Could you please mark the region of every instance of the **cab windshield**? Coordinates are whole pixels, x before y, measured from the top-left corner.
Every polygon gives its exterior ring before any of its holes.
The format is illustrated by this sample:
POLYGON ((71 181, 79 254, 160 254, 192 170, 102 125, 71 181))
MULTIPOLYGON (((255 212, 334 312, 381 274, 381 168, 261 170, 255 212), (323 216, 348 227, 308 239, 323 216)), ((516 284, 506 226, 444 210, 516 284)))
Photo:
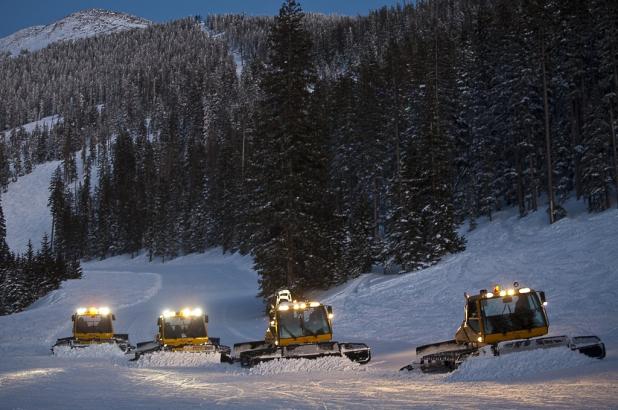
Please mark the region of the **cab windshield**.
POLYGON ((206 337, 207 335, 204 317, 171 317, 165 319, 163 326, 163 336, 168 339, 189 338, 206 337))
POLYGON ((505 333, 513 331, 524 330, 545 326, 547 325, 537 296, 533 293, 523 294, 481 300, 481 309, 483 314, 485 334, 505 333))
POLYGON ((99 315, 89 315, 85 316, 78 316, 76 319, 75 329, 76 333, 113 333, 112 326, 111 315, 107 315, 103 316, 99 315))
POLYGON ((279 334, 280 338, 297 338, 301 337, 322 335, 331 333, 325 308, 321 306, 299 310, 279 311, 279 334))

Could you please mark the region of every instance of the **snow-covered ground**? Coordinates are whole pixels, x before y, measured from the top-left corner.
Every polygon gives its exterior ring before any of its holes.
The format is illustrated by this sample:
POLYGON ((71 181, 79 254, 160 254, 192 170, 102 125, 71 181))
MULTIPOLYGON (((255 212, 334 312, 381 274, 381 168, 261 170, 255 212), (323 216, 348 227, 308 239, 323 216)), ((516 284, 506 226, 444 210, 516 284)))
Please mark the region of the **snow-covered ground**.
POLYGON ((53 172, 60 165, 60 161, 52 161, 36 165, 32 173, 20 177, 16 183, 10 183, 6 193, 2 193, 2 205, 6 221, 7 235, 7 242, 11 251, 22 253, 26 250, 29 239, 37 250, 44 233, 51 234, 51 222, 50 211, 47 206, 49 197, 48 189, 53 172))
MULTIPOLYGON (((551 226, 546 223, 546 214, 539 212, 520 219, 512 209, 496 214, 493 222, 481 221, 477 229, 467 234, 467 250, 425 270, 398 276, 369 274, 317 296, 334 306, 336 340, 366 342, 372 347, 373 361, 365 367, 336 357, 312 361, 268 362, 247 371, 237 365, 221 364, 216 356, 200 354, 160 354, 132 363, 120 352, 105 346, 50 354, 49 348, 57 338, 70 335, 70 314, 80 305, 109 305, 117 315, 116 332, 129 333, 132 343, 151 340, 156 330, 156 319, 162 310, 199 305, 210 315, 209 333, 230 346, 236 342, 261 339, 267 324, 261 300, 257 298, 258 284, 250 256, 224 255, 217 249, 164 262, 149 263, 144 254, 133 259, 123 256, 83 264, 85 279, 68 281, 22 313, 0 317, 0 409, 113 408, 117 409, 222 407, 239 408, 481 408, 618 408, 618 209, 589 216, 578 202, 566 204, 570 216, 551 226), (397 371, 414 359, 414 346, 451 338, 463 316, 463 291, 474 292, 498 283, 508 285, 514 281, 547 292, 552 335, 599 335, 607 345, 608 357, 604 360, 591 359, 567 350, 535 351, 494 357, 486 356, 471 359, 450 375, 427 375, 397 371)), ((28 237, 37 238, 50 227, 47 203, 49 177, 58 163, 38 165, 34 172, 11 184, 3 199, 9 243, 13 249, 22 249, 28 237)))
POLYGON ((33 52, 46 47, 52 43, 62 41, 70 41, 92 36, 138 28, 144 28, 151 24, 150 21, 123 13, 97 9, 90 9, 77 12, 50 24, 25 28, 0 39, 0 52, 7 52, 13 55, 18 55, 23 48, 33 52))

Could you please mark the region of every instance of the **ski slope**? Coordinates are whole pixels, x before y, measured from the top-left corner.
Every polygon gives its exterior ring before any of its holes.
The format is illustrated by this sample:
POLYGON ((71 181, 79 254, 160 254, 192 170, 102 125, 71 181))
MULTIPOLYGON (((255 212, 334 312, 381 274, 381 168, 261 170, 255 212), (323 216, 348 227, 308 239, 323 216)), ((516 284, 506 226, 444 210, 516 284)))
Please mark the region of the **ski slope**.
POLYGON ((336 340, 367 342, 375 355, 371 363, 363 366, 340 359, 330 358, 312 361, 268 362, 247 371, 235 365, 217 363, 216 358, 167 354, 134 363, 107 346, 51 356, 48 349, 56 338, 70 335, 70 316, 78 305, 109 305, 116 312, 116 332, 128 332, 132 343, 153 339, 157 317, 163 309, 199 305, 210 315, 209 332, 227 344, 261 338, 267 323, 260 300, 256 296, 258 285, 250 256, 224 255, 218 250, 183 257, 164 263, 149 263, 144 255, 133 259, 123 256, 84 264, 84 279, 65 282, 60 290, 54 291, 24 312, 0 318, 0 353, 0 403, 2 408, 34 409, 39 408, 60 409, 76 407, 128 409, 155 408, 358 408, 618 408, 618 244, 618 210, 588 216, 577 202, 567 204, 571 216, 549 227, 542 211, 521 219, 512 211, 499 212, 493 222, 482 222, 476 230, 466 234, 469 248, 428 269, 399 276, 366 275, 318 296, 332 304, 335 312, 335 336, 336 340), (552 334, 598 334, 607 345, 608 357, 602 361, 559 349, 471 359, 450 375, 427 375, 397 371, 414 359, 414 346, 450 338, 462 319, 463 291, 472 292, 501 282, 506 285, 514 281, 546 291, 552 334))

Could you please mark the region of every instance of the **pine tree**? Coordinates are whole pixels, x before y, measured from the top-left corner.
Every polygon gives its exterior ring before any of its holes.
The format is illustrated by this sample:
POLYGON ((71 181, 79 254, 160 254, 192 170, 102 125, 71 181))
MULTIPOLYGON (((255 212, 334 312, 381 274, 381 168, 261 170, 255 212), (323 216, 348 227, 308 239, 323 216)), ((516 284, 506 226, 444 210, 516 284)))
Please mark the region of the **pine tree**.
POLYGON ((260 102, 258 126, 253 156, 254 180, 252 205, 257 212, 253 216, 255 267, 260 274, 261 294, 266 298, 279 287, 285 286, 300 292, 311 287, 324 286, 331 281, 333 276, 332 251, 336 249, 336 244, 330 242, 329 228, 325 223, 328 218, 327 202, 320 199, 327 197, 327 159, 323 136, 313 132, 310 120, 311 92, 315 79, 309 34, 303 26, 304 14, 295 0, 288 0, 282 6, 270 36, 271 47, 267 67, 261 81, 263 97, 260 102))

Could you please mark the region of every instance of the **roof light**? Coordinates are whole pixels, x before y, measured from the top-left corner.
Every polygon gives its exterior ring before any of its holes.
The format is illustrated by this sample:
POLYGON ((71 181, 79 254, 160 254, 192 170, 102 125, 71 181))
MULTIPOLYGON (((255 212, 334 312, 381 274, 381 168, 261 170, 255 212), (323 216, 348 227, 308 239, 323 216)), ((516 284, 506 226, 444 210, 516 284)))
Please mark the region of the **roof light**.
POLYGON ((518 290, 520 291, 519 292, 520 294, 525 293, 530 293, 531 289, 530 291, 530 288, 522 288, 518 290))
POLYGON ((109 307, 101 307, 97 310, 99 310, 99 314, 105 316, 110 314, 110 310, 109 307))
POLYGON ((488 293, 485 293, 485 297, 487 298, 491 298, 495 295, 494 294, 490 292, 486 292, 488 293))
POLYGON ((83 307, 79 307, 76 311, 76 312, 78 315, 82 315, 86 314, 87 310, 87 309, 83 307))
POLYGON ((505 290, 501 290, 499 293, 500 296, 503 297, 507 295, 507 291, 505 290))
POLYGON ((309 305, 311 307, 319 307, 320 305, 320 303, 318 302, 310 302, 309 305))
POLYGON ((289 309, 289 305, 285 304, 286 305, 280 305, 278 308, 279 311, 288 311, 289 309))
POLYGON ((515 290, 513 289, 508 289, 507 293, 509 296, 513 296, 515 294, 515 290))

